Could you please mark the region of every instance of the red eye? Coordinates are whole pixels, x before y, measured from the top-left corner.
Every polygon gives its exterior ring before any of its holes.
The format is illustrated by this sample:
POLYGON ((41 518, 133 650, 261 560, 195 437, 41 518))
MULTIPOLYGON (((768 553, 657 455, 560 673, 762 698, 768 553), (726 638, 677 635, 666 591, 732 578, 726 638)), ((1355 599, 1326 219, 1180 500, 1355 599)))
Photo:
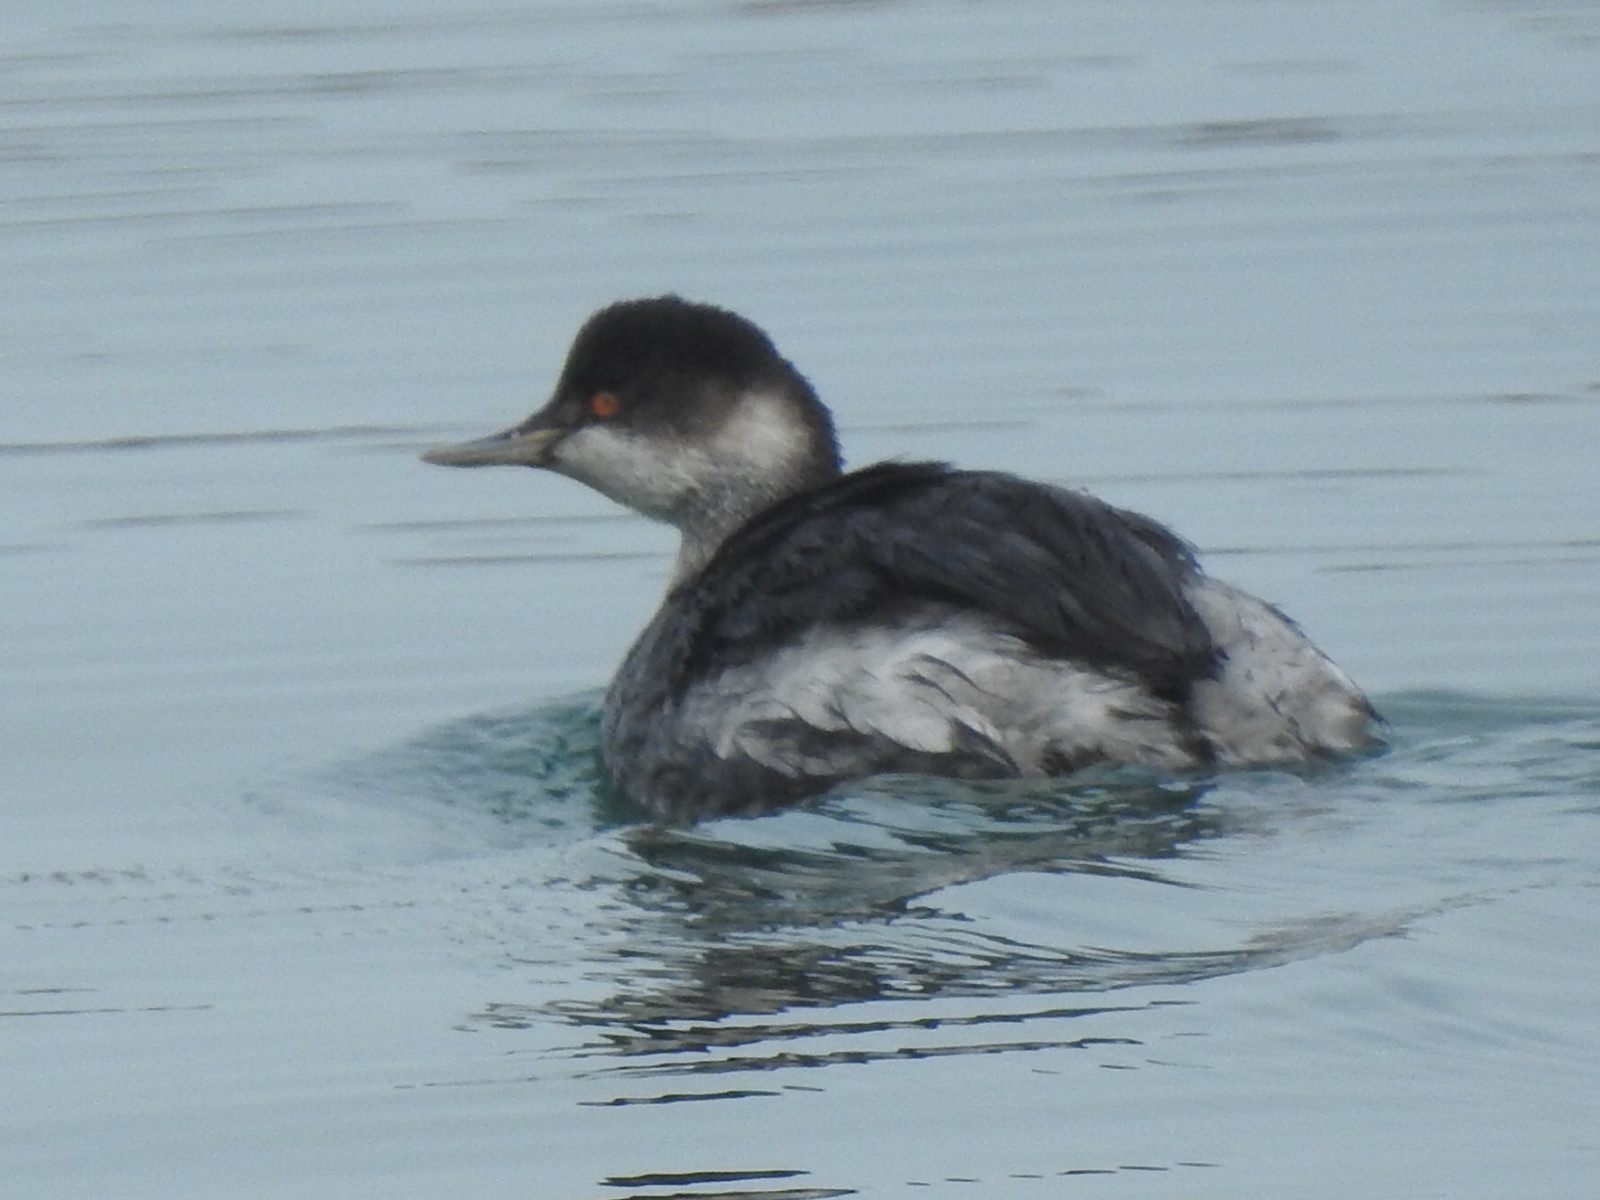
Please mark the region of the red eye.
POLYGON ((593 416, 604 419, 613 417, 621 410, 621 401, 615 394, 607 391, 601 391, 592 395, 589 401, 589 408, 593 416))

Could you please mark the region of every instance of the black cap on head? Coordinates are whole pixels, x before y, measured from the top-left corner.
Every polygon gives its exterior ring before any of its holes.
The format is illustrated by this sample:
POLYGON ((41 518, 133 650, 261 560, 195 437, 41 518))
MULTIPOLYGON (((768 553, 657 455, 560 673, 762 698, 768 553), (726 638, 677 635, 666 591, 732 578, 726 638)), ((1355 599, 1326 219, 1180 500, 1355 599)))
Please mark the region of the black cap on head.
POLYGON ((576 335, 557 385, 557 395, 590 395, 599 391, 655 390, 687 378, 718 381, 741 388, 796 373, 781 357, 769 338, 755 324, 732 312, 710 305, 689 302, 675 295, 617 302, 592 314, 576 335))

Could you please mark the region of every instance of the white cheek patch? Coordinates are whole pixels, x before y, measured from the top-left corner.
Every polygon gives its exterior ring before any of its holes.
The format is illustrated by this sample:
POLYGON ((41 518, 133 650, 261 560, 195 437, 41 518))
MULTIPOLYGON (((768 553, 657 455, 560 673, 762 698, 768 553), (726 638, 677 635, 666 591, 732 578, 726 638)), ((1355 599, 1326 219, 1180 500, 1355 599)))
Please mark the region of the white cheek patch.
MULTIPOLYGON (((813 451, 805 429, 796 419, 785 396, 752 391, 740 397, 722 426, 699 442, 659 429, 643 434, 616 423, 588 423, 562 438, 549 455, 549 468, 584 483, 617 502, 656 519, 695 526, 694 514, 684 511, 685 498, 696 497, 713 509, 727 496, 750 496, 754 508, 774 499, 771 489, 807 463, 813 451)), ((714 510, 708 514, 715 520, 723 515, 714 510)))
POLYGON ((683 496, 702 480, 710 468, 704 452, 674 440, 638 435, 611 424, 589 424, 575 430, 560 441, 549 456, 552 469, 584 483, 617 502, 654 519, 671 521, 683 496))
POLYGON ((710 457, 719 464, 762 474, 783 473, 803 464, 812 456, 813 450, 807 431, 795 415, 792 401, 781 394, 750 390, 740 396, 727 419, 710 440, 710 457))

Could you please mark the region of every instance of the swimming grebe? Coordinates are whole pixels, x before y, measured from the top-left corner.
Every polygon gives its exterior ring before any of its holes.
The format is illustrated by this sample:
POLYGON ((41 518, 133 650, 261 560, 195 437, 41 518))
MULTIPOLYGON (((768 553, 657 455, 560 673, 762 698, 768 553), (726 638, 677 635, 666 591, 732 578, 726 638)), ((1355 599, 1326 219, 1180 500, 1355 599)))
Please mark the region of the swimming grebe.
POLYGON ((616 303, 595 313, 579 331, 548 405, 517 426, 488 438, 428 450, 425 461, 452 466, 523 464, 562 473, 682 532, 668 595, 623 662, 604 700, 603 738, 607 765, 626 796, 667 821, 771 811, 849 779, 892 771, 977 778, 1063 775, 1092 763, 1140 763, 1165 768, 1295 762, 1351 752, 1371 743, 1374 712, 1358 688, 1275 608, 1201 572, 1191 547, 1156 521, 1071 490, 933 463, 885 463, 842 474, 831 418, 809 384, 751 321, 718 308, 669 296, 616 303))

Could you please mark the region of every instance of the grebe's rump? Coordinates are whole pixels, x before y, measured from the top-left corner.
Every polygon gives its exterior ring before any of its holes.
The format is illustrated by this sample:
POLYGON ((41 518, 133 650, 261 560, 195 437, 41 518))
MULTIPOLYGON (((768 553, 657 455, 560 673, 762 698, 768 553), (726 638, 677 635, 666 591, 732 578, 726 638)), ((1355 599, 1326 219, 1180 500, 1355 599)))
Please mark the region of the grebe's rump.
POLYGON ((892 771, 983 778, 1063 775, 1094 763, 1139 763, 1168 768, 1297 762, 1349 753, 1372 744, 1375 713, 1357 687, 1277 609, 1202 572, 1191 547, 1159 523, 1076 491, 933 463, 886 463, 842 474, 831 417, 808 383, 754 324, 728 311, 670 296, 617 303, 594 314, 578 333, 549 404, 517 426, 488 438, 429 450, 426 461, 459 467, 517 463, 565 474, 682 532, 675 572, 661 607, 625 658, 605 698, 604 739, 608 767, 627 797, 668 821, 771 811, 849 779, 892 771))

